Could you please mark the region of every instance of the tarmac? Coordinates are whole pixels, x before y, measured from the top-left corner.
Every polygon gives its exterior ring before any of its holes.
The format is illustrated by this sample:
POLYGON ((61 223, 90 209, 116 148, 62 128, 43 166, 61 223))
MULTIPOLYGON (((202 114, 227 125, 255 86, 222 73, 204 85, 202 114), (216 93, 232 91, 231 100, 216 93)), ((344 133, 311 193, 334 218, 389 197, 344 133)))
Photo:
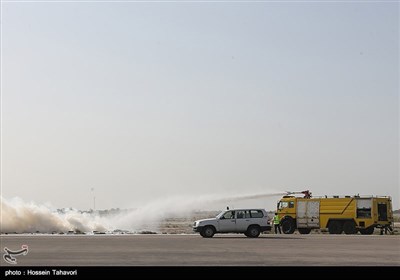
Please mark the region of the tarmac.
MULTIPOLYGON (((400 266, 400 235, 340 235, 318 234, 302 235, 298 234, 288 235, 263 234, 258 238, 248 238, 241 234, 218 234, 211 238, 203 238, 198 234, 178 235, 167 234, 135 235, 4 235, 0 236, 2 255, 5 247, 14 251, 21 250, 22 245, 28 245, 28 254, 15 256, 18 265, 25 266, 400 266)), ((13 266, 5 262, 1 257, 1 266, 13 266)))

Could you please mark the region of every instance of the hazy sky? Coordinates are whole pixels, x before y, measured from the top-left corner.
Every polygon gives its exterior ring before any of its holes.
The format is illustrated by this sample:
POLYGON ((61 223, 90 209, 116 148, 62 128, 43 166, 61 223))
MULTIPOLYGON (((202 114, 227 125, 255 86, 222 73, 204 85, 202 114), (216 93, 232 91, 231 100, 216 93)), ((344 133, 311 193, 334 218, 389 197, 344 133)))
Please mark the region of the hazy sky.
POLYGON ((97 208, 130 207, 158 198, 176 195, 259 193, 275 190, 297 190, 310 189, 314 195, 391 195, 394 199, 394 207, 399 209, 399 3, 269 2, 261 3, 21 3, 2 3, 2 195, 6 198, 18 197, 39 203, 51 202, 55 207, 74 207, 85 209, 92 207, 91 188, 95 189, 97 208))

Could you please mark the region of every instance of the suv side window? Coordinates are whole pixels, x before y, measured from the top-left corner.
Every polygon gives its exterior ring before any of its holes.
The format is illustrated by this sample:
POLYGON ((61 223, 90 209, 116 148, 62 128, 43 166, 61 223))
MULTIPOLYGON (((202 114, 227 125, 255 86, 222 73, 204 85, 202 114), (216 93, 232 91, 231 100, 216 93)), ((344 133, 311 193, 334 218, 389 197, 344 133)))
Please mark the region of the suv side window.
POLYGON ((254 218, 262 218, 264 216, 262 212, 263 211, 257 210, 250 210, 251 217, 254 218))
POLYGON ((249 211, 237 211, 237 219, 242 219, 246 218, 246 213, 249 211))
POLYGON ((235 211, 230 211, 226 212, 223 216, 223 219, 234 219, 235 217, 235 211))

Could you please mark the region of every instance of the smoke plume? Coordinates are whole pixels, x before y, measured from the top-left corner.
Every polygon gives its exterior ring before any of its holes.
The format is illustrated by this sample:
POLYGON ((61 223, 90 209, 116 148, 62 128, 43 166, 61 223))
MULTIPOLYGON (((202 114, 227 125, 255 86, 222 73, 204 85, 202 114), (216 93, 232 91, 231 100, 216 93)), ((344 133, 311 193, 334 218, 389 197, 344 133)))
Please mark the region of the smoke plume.
POLYGON ((73 209, 66 209, 55 211, 44 205, 38 205, 32 202, 27 203, 18 198, 7 200, 0 197, 1 207, 0 233, 46 233, 75 231, 86 232, 100 231, 127 230, 133 232, 138 232, 144 230, 153 230, 157 231, 161 221, 167 218, 174 217, 189 217, 194 211, 216 209, 216 207, 223 207, 228 203, 244 200, 257 199, 276 196, 282 196, 285 192, 274 193, 239 195, 228 197, 224 195, 182 196, 173 196, 154 200, 140 208, 111 215, 101 215, 97 212, 84 212, 73 209))

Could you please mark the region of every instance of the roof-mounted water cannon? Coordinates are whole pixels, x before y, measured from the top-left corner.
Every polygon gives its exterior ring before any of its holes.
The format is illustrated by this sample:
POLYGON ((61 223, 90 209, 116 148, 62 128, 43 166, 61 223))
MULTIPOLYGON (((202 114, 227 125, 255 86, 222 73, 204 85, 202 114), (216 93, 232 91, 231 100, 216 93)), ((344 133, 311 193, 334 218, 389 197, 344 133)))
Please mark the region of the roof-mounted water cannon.
POLYGON ((312 197, 312 193, 308 190, 304 190, 306 191, 296 192, 291 192, 287 191, 287 195, 296 194, 303 194, 304 196, 304 198, 310 198, 312 197))
POLYGON ((304 190, 306 191, 302 191, 301 193, 304 194, 304 198, 311 198, 312 197, 312 193, 308 190, 304 190))

